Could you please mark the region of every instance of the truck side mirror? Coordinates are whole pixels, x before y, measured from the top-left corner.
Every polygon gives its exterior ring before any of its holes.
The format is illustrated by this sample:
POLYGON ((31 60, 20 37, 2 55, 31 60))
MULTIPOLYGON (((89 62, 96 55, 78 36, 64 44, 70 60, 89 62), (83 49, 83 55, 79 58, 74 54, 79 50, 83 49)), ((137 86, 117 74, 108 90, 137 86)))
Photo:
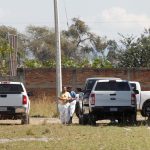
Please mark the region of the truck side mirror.
POLYGON ((139 91, 137 90, 133 90, 135 94, 139 94, 139 91))
POLYGON ((27 94, 29 97, 34 95, 33 94, 30 90, 30 92, 27 92, 27 94))

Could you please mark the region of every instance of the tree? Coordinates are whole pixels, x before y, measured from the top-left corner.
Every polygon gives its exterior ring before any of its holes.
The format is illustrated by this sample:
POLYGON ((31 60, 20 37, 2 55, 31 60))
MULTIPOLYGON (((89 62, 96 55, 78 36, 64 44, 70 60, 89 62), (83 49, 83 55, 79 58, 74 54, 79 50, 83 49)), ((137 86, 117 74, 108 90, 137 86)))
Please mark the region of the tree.
MULTIPOLYGON (((81 20, 77 18, 73 18, 72 20, 73 22, 67 31, 62 31, 61 36, 61 49, 63 61, 63 66, 68 64, 69 67, 71 62, 71 64, 75 63, 74 66, 79 66, 74 62, 83 63, 84 65, 83 60, 91 60, 95 59, 98 55, 99 52, 102 56, 104 51, 104 50, 107 46, 107 43, 106 38, 102 38, 94 34, 89 31, 89 27, 81 20), (64 64, 64 60, 66 61, 64 64)), ((50 29, 46 27, 30 26, 28 26, 26 32, 27 37, 28 39, 27 43, 28 51, 29 51, 34 54, 34 59, 35 59, 41 62, 44 66, 47 65, 51 65, 51 60, 55 61, 55 53, 56 55, 55 48, 55 37, 54 30, 50 29)))
POLYGON ((137 65, 136 56, 138 52, 136 48, 137 47, 136 45, 136 41, 134 37, 132 36, 124 37, 126 36, 121 35, 122 39, 120 40, 121 44, 120 49, 119 47, 118 61, 119 61, 118 65, 119 67, 123 67, 128 68, 137 67, 137 65))
POLYGON ((26 67, 33 68, 40 68, 44 66, 41 64, 42 63, 37 60, 33 59, 34 60, 27 60, 29 59, 25 60, 24 64, 26 67))
POLYGON ((8 39, 8 33, 15 34, 16 34, 16 29, 14 28, 4 26, 0 26, 0 73, 2 76, 10 74, 9 73, 9 67, 10 57, 10 53, 14 52, 13 51, 12 47, 10 47, 8 39))
POLYGON ((28 41, 28 45, 27 43, 28 49, 31 53, 32 52, 35 58, 40 61, 43 62, 47 61, 52 58, 53 60, 55 57, 55 47, 54 49, 55 43, 55 37, 54 32, 53 30, 49 30, 49 28, 47 27, 40 27, 32 26, 28 26, 26 30, 27 33, 26 33, 29 40, 28 41))
POLYGON ((139 55, 138 56, 141 68, 142 67, 148 67, 149 69, 150 65, 150 58, 149 60, 150 56, 150 29, 145 29, 144 33, 141 35, 141 37, 137 39, 137 47, 139 51, 139 55))
POLYGON ((96 58, 96 60, 95 58, 92 64, 92 68, 112 68, 113 67, 111 63, 107 60, 100 59, 96 58))
POLYGON ((116 67, 118 62, 117 60, 118 50, 118 45, 116 41, 114 40, 110 40, 106 43, 108 44, 107 49, 108 49, 108 53, 106 57, 106 61, 107 59, 112 65, 112 66, 116 67))
POLYGON ((69 27, 68 31, 63 31, 64 38, 70 43, 72 43, 70 49, 64 49, 64 52, 65 54, 69 52, 70 54, 69 58, 70 57, 72 57, 79 60, 81 59, 81 60, 86 57, 88 58, 89 56, 90 51, 94 56, 98 54, 96 53, 101 53, 103 56, 103 52, 104 50, 107 46, 106 38, 102 38, 98 36, 93 33, 91 33, 89 28, 85 23, 85 22, 77 18, 73 18, 72 21, 73 22, 71 26, 69 27))
POLYGON ((11 49, 7 42, 1 38, 0 39, 0 73, 3 77, 3 75, 7 75, 9 70, 9 55, 11 51, 11 49))
POLYGON ((150 67, 150 59, 149 61, 150 55, 150 29, 146 30, 145 31, 138 39, 136 39, 132 36, 128 37, 121 36, 123 37, 122 41, 121 39, 122 47, 120 47, 120 51, 118 57, 119 62, 118 66, 121 67, 135 68, 144 67, 150 67))
POLYGON ((25 55, 25 51, 26 47, 25 43, 26 39, 25 35, 22 34, 18 32, 15 28, 4 26, 0 26, 0 61, 1 59, 0 64, 0 66, 1 70, 0 68, 1 75, 8 75, 10 70, 9 66, 10 64, 10 53, 13 53, 14 50, 10 45, 8 37, 9 33, 11 35, 16 35, 17 37, 17 59, 18 67, 21 63, 20 62, 21 59, 23 62, 25 55))

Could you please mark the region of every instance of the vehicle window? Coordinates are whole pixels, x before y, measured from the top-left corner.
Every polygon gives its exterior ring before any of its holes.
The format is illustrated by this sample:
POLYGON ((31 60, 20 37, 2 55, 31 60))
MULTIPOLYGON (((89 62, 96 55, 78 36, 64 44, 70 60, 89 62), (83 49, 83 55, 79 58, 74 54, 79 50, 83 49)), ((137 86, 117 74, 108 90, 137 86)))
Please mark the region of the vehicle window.
POLYGON ((21 85, 17 84, 0 84, 0 92, 23 92, 23 89, 21 85))
POLYGON ((94 80, 88 80, 85 88, 87 90, 92 90, 93 87, 96 81, 96 79, 94 80))
POLYGON ((136 84, 134 83, 130 83, 131 87, 135 90, 137 89, 136 86, 136 84))
POLYGON ((86 90, 84 93, 84 98, 88 98, 91 92, 91 90, 86 90))
POLYGON ((128 82, 98 82, 95 88, 95 91, 130 91, 130 88, 128 82))

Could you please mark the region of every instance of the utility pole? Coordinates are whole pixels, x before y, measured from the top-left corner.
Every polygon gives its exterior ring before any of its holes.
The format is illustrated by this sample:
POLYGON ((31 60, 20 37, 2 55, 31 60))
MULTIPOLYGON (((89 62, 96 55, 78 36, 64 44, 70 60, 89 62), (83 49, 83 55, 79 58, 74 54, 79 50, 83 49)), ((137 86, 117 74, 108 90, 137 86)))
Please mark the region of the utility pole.
POLYGON ((10 72, 10 76, 16 76, 17 74, 17 35, 12 34, 8 33, 8 39, 11 50, 9 54, 9 60, 10 72))
POLYGON ((56 52, 56 95, 57 97, 60 96, 60 92, 62 91, 62 77, 61 62, 61 48, 60 39, 60 35, 59 20, 59 15, 58 4, 58 0, 54 0, 54 10, 55 26, 55 36, 56 52))

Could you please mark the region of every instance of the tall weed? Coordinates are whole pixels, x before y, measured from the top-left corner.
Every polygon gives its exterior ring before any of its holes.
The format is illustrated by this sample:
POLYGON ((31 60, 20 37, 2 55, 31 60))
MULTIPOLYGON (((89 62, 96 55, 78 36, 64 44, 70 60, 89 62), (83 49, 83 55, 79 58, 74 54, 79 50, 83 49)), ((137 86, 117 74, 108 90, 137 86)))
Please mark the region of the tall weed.
POLYGON ((30 116, 37 117, 56 117, 58 116, 57 111, 57 104, 55 100, 56 99, 51 98, 53 97, 44 96, 41 98, 31 98, 30 114, 30 116))

